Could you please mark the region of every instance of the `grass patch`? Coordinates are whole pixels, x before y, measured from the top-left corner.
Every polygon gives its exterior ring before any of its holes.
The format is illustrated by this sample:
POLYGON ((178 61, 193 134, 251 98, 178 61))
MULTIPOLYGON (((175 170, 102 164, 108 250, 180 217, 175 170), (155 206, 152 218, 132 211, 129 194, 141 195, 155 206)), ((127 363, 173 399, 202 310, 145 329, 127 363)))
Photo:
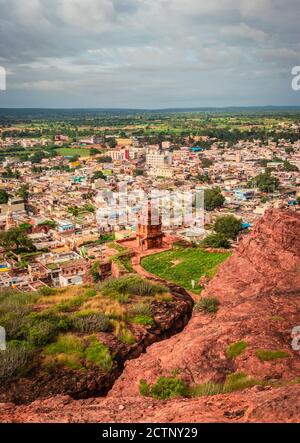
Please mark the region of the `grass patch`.
POLYGON ((46 356, 44 363, 47 367, 65 366, 73 370, 78 370, 83 369, 82 361, 84 354, 84 347, 81 339, 72 334, 68 334, 59 336, 56 342, 49 345, 45 348, 44 352, 46 356))
POLYGON ((114 249, 120 253, 121 252, 128 252, 128 249, 120 244, 116 242, 113 242, 108 244, 108 247, 114 249))
POLYGON ((122 342, 129 345, 133 345, 136 342, 134 334, 128 329, 126 328, 122 328, 118 334, 118 339, 122 342))
POLYGON ((226 352, 228 358, 233 359, 237 358, 240 354, 242 354, 245 349, 247 348, 248 344, 244 341, 239 341, 234 343, 233 343, 228 346, 226 352))
POLYGON ((43 296, 47 296, 54 295, 56 293, 56 289, 48 287, 43 287, 39 290, 39 294, 43 296))
POLYGON ((154 325, 154 321, 152 317, 148 315, 138 315, 131 319, 131 323, 132 322, 136 324, 147 326, 152 326, 154 325))
POLYGON ((261 349, 257 349, 256 352, 257 357, 262 361, 270 361, 278 359, 287 358, 291 356, 285 351, 283 350, 273 350, 261 349))
POLYGON ((77 295, 79 296, 72 297, 70 300, 64 301, 57 305, 57 310, 63 312, 70 312, 79 308, 83 305, 88 298, 87 296, 81 295, 77 295))
POLYGON ((151 317, 152 315, 151 305, 148 303, 137 303, 132 306, 130 310, 130 314, 134 316, 139 315, 143 315, 151 317))
POLYGON ((67 156, 74 157, 72 156, 89 157, 90 155, 90 151, 89 149, 79 148, 58 148, 54 150, 58 153, 56 154, 62 156, 67 156))
POLYGON ((114 261, 118 266, 120 268, 129 273, 135 273, 131 261, 131 257, 130 257, 127 255, 118 255, 114 257, 112 257, 112 261, 114 261))
POLYGON ((217 312, 219 304, 219 300, 217 298, 213 297, 203 297, 195 304, 194 309, 195 311, 208 313, 210 314, 214 314, 217 312))
POLYGON ((188 397, 195 397, 210 396, 229 393, 236 391, 243 390, 258 385, 263 385, 264 382, 255 379, 243 373, 235 373, 227 376, 227 377, 224 383, 216 383, 211 381, 207 382, 188 388, 187 393, 188 397))
POLYGON ((159 253, 143 258, 141 264, 146 270, 162 278, 175 283, 185 288, 196 293, 200 293, 202 288, 198 283, 200 277, 205 276, 209 277, 217 271, 218 265, 225 261, 230 256, 230 252, 226 253, 213 253, 206 251, 199 247, 187 248, 177 247, 177 248, 159 253), (192 288, 192 280, 196 281, 195 288, 192 288))
POLYGON ((113 361, 109 350, 107 346, 102 343, 98 341, 96 337, 92 337, 91 342, 85 351, 85 357, 87 362, 94 364, 98 366, 102 369, 107 372, 111 370, 113 366, 113 361))
POLYGON ((168 291, 164 286, 156 285, 138 276, 134 275, 129 275, 116 279, 112 279, 104 283, 100 286, 100 290, 103 295, 109 297, 116 298, 121 295, 136 296, 154 296, 157 294, 161 294, 168 291))
POLYGON ((97 291, 94 289, 87 289, 84 295, 88 298, 93 297, 97 295, 97 291))
POLYGON ((227 376, 226 380, 224 384, 224 393, 228 393, 253 387, 254 386, 263 384, 263 382, 257 380, 243 373, 235 373, 227 376))
POLYGON ((150 385, 144 380, 140 380, 139 388, 141 395, 146 396, 152 397, 159 400, 169 399, 184 396, 186 395, 186 388, 184 382, 176 377, 159 377, 154 384, 150 385))
POLYGON ((62 335, 58 338, 56 342, 49 345, 45 348, 45 352, 49 355, 64 354, 77 354, 81 356, 83 355, 84 346, 83 345, 82 340, 78 337, 72 334, 65 334, 67 335, 62 335))
POLYGON ((207 382, 200 384, 188 389, 188 396, 192 397, 196 397, 209 396, 216 395, 224 393, 223 386, 222 384, 213 382, 207 382))

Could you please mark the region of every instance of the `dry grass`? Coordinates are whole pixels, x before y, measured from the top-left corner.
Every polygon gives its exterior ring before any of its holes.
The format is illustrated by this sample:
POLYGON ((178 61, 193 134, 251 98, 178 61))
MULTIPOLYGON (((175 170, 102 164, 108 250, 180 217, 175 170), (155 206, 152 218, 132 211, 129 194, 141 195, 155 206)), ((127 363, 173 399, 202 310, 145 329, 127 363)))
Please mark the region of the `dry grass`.
POLYGON ((100 311, 110 318, 115 319, 124 319, 126 315, 126 311, 124 307, 116 300, 105 297, 101 295, 97 295, 84 303, 81 308, 83 310, 93 310, 100 311))
POLYGON ((61 304, 66 303, 70 301, 74 298, 80 296, 88 296, 87 291, 91 286, 72 286, 65 288, 57 289, 54 295, 40 297, 37 301, 37 306, 41 307, 50 307, 61 304))

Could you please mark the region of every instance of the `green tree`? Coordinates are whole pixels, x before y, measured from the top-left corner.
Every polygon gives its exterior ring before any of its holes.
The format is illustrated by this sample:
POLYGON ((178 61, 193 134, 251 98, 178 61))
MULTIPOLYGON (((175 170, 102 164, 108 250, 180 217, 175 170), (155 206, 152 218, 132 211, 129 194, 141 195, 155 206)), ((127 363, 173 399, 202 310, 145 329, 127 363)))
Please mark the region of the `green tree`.
POLYGON ((23 184, 19 189, 18 188, 17 195, 25 201, 27 201, 29 197, 29 186, 27 184, 23 184))
POLYGON ((74 218, 75 217, 78 217, 80 213, 80 211, 78 207, 68 207, 68 212, 72 214, 74 218))
POLYGON ((224 234, 220 233, 215 233, 208 235, 203 241, 202 239, 201 245, 205 247, 218 248, 222 248, 226 249, 230 248, 230 243, 228 239, 224 234))
POLYGON ((201 162, 203 168, 208 168, 213 165, 213 161, 211 159, 205 158, 203 158, 202 157, 201 162))
POLYGON ((200 174, 198 174, 197 178, 197 182, 198 181, 202 183, 210 183, 211 181, 211 180, 208 174, 206 173, 202 175, 200 174))
POLYGON ((9 198, 9 194, 3 189, 0 189, 0 204, 2 204, 7 203, 9 198))
POLYGON ((144 170, 140 168, 136 168, 134 171, 134 176, 143 176, 144 174, 144 170))
POLYGON ((113 149, 117 146, 117 142, 115 138, 111 138, 108 143, 108 146, 112 149, 113 149))
POLYGON ((97 162, 100 163, 110 163, 112 162, 112 158, 109 156, 103 156, 99 158, 98 158, 97 162))
POLYGON ((18 227, 19 228, 12 228, 7 231, 0 232, 0 246, 6 250, 4 251, 9 251, 13 249, 23 249, 27 251, 31 251, 36 250, 31 239, 27 235, 23 229, 18 227))
POLYGON ((286 146, 285 151, 288 155, 294 153, 294 151, 293 147, 287 147, 286 146))
POLYGON ((205 210, 210 211, 214 210, 215 208, 220 207, 224 204, 225 200, 224 196, 223 196, 219 187, 214 187, 216 188, 209 189, 205 189, 204 194, 204 204, 205 210))
POLYGON ((299 172, 299 170, 297 166, 293 164, 286 160, 285 162, 284 160, 283 166, 285 171, 288 172, 299 172))
POLYGON ((218 233, 225 235, 227 238, 236 239, 236 238, 242 229, 242 221, 232 215, 225 215, 227 216, 220 217, 217 219, 214 225, 214 230, 218 233))
POLYGON ((258 187, 261 192, 266 192, 268 193, 277 190, 279 187, 280 182, 279 181, 276 177, 273 176, 268 172, 260 174, 259 175, 250 180, 248 184, 250 187, 254 186, 258 187))
POLYGON ((95 155, 99 154, 99 150, 94 148, 91 148, 90 150, 90 154, 91 156, 95 156, 95 155))
POLYGON ((106 176, 104 175, 102 171, 96 171, 93 175, 91 179, 92 183, 93 182, 98 179, 101 179, 106 180, 106 176))
POLYGON ((20 177, 20 172, 16 170, 14 171, 9 167, 7 167, 6 171, 3 172, 2 175, 5 179, 6 178, 19 179, 20 177))
POLYGON ((47 226, 52 229, 55 229, 57 225, 57 223, 55 221, 51 220, 46 220, 44 221, 40 223, 39 222, 39 226, 47 226))

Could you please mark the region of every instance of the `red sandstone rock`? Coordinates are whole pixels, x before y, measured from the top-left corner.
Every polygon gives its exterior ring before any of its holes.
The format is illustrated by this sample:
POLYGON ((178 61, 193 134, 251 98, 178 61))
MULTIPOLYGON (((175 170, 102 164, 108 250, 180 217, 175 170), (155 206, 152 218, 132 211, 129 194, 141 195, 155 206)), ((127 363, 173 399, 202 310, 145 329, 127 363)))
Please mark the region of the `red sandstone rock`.
POLYGON ((300 213, 272 209, 255 225, 252 233, 243 240, 231 258, 222 265, 216 278, 212 280, 206 289, 205 294, 214 294, 223 302, 239 302, 241 298, 247 298, 264 294, 283 294, 290 291, 295 292, 300 290, 300 213))
POLYGON ((110 393, 114 397, 139 395, 139 380, 145 379, 152 384, 160 375, 169 376, 175 369, 188 384, 198 384, 208 381, 223 382, 229 373, 242 372, 261 380, 293 380, 300 375, 300 353, 291 349, 291 333, 293 328, 300 324, 300 214, 271 210, 256 226, 251 234, 243 240, 239 247, 222 266, 218 274, 205 289, 203 295, 213 295, 219 298, 221 304, 216 318, 199 313, 195 315, 183 332, 166 341, 152 345, 139 359, 128 362, 122 376, 118 379, 110 393), (260 348, 271 350, 283 350, 290 354, 287 358, 261 362, 255 351, 260 348), (234 360, 229 359, 226 352, 228 345, 242 340, 248 343, 247 349, 234 360))
POLYGON ((0 405, 0 422, 20 423, 24 422, 33 423, 51 423, 55 422, 66 423, 89 422, 121 423, 140 422, 144 423, 227 422, 298 422, 300 406, 300 385, 260 391, 255 387, 246 391, 233 393, 228 395, 219 395, 212 397, 204 397, 196 399, 178 399, 167 401, 157 401, 152 399, 139 397, 122 399, 112 398, 72 401, 63 397, 55 397, 49 400, 37 401, 28 406, 0 405))
POLYGON ((61 397, 26 406, 17 407, 10 405, 0 408, 0 421, 30 421, 163 422, 230 422, 234 421, 251 422, 300 422, 300 383, 289 387, 289 383, 300 376, 300 352, 291 348, 291 333, 294 326, 300 326, 300 215, 292 212, 271 210, 259 221, 251 234, 243 240, 230 259, 223 264, 218 274, 207 286, 203 295, 214 295, 220 299, 219 311, 215 317, 197 312, 184 331, 167 340, 150 346, 145 354, 134 360, 127 362, 124 372, 115 384, 108 397, 104 399, 85 400, 64 404, 61 397), (145 379, 152 384, 161 375, 169 376, 174 370, 190 385, 211 381, 223 382, 228 374, 240 372, 272 384, 277 380, 284 386, 277 388, 263 388, 258 386, 244 391, 210 397, 161 401, 141 397, 139 393, 139 380, 145 379), (286 351, 290 357, 268 361, 261 361, 256 354, 258 348, 286 351), (244 352, 233 360, 227 356, 228 345, 241 340, 247 342, 248 346, 244 352))

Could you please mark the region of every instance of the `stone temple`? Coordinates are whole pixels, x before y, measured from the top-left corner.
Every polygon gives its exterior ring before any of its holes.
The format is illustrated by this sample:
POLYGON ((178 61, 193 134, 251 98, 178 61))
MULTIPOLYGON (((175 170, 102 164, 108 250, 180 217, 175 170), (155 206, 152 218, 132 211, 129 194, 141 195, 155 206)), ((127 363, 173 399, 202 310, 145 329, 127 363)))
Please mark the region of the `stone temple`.
POLYGON ((137 231, 137 243, 140 250, 143 251, 151 249, 158 249, 163 247, 163 237, 161 217, 159 211, 158 207, 153 204, 149 200, 142 210, 139 216, 137 231))

